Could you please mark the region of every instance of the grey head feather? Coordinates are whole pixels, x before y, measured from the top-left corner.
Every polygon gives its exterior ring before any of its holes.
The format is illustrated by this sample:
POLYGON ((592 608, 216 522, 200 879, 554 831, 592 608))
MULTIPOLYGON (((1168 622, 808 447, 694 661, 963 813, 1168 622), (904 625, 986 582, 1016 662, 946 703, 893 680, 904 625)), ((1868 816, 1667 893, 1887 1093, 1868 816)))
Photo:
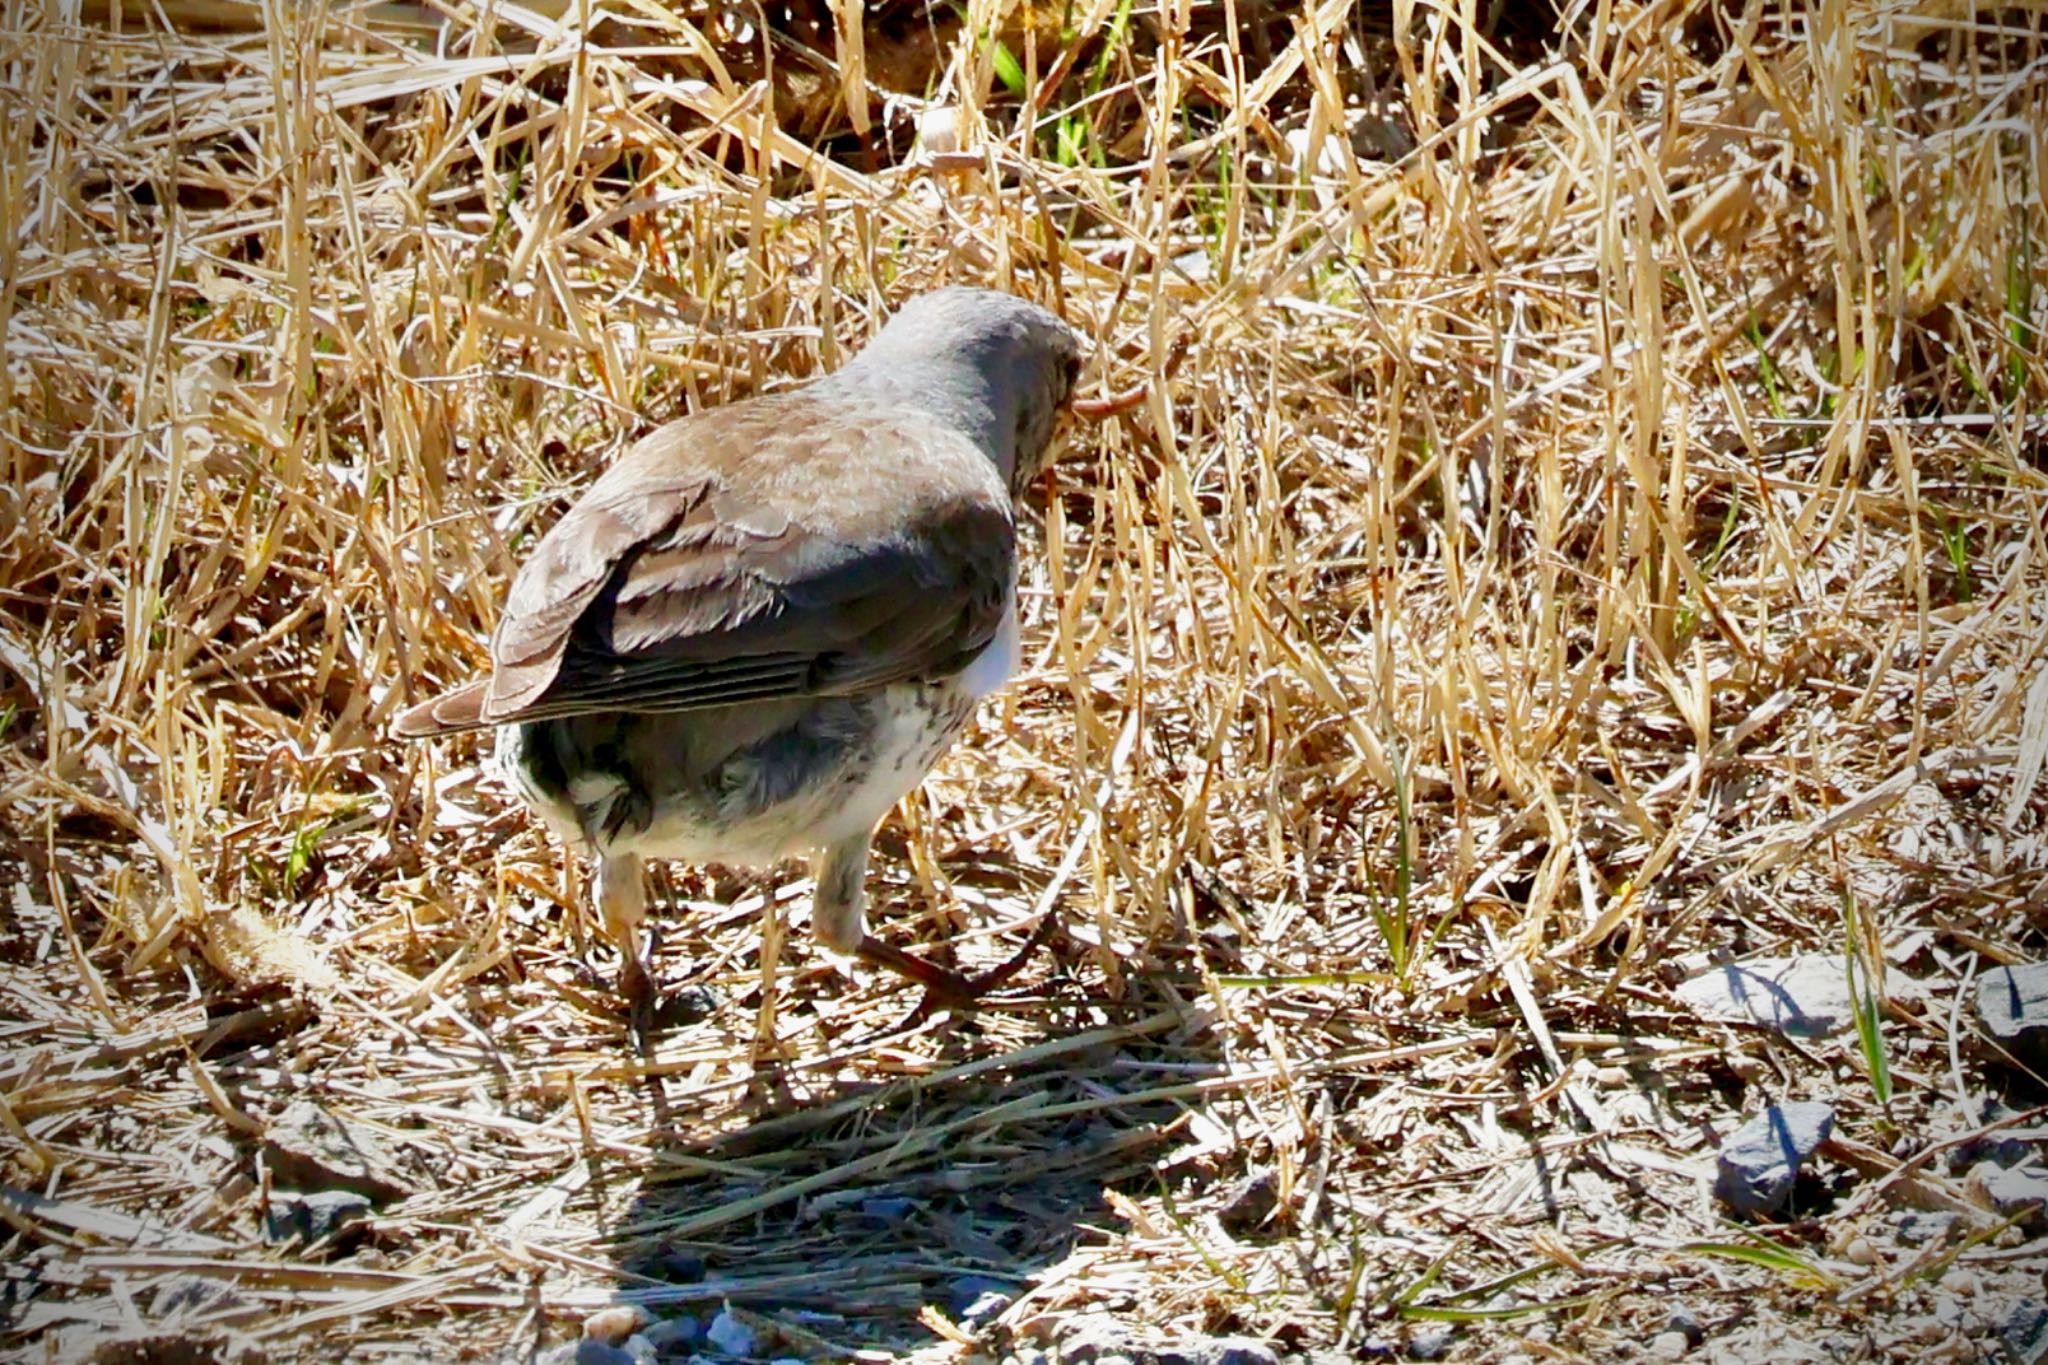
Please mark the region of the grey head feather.
POLYGON ((906 304, 848 364, 810 387, 810 392, 923 412, 969 435, 996 464, 1008 489, 1019 493, 1043 469, 1059 410, 1072 394, 1081 362, 1081 342, 1074 331, 1049 311, 1017 296, 980 288, 951 287, 918 296, 906 304))

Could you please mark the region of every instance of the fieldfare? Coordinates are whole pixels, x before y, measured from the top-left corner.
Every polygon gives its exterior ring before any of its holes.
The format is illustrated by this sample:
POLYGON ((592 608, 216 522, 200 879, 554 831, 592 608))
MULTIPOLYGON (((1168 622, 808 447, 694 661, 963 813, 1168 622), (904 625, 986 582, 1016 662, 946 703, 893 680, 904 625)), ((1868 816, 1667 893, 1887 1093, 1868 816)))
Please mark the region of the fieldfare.
POLYGON ((865 932, 864 878, 872 831, 960 733, 977 701, 1002 685, 1017 664, 1015 500, 1042 469, 1081 366, 1077 335, 1041 306, 987 289, 947 288, 912 299, 845 367, 800 389, 748 399, 673 421, 640 439, 552 526, 514 579, 492 642, 492 673, 401 713, 393 732, 409 738, 494 725, 502 767, 552 831, 591 852, 601 920, 622 957, 620 987, 641 1030, 652 1020, 656 993, 639 927, 646 909, 643 856, 759 867, 808 853, 816 880, 813 932, 826 948, 887 967, 924 985, 928 1001, 962 1003, 1003 980, 1033 947, 978 979, 917 958, 865 932))

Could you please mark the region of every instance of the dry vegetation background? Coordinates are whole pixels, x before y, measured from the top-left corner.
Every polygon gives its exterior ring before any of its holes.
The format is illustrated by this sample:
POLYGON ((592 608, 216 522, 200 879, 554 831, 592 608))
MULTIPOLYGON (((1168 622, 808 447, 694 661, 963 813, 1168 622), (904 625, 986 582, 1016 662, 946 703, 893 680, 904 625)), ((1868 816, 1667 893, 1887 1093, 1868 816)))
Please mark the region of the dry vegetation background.
POLYGON ((2038 1141, 2042 1081, 1983 1037, 1968 982, 2048 943, 2044 253, 2048 55, 2041 5, 1673 3, 1142 4, 829 6, 192 4, 10 0, 0 21, 0 462, 0 1349, 18 1359, 521 1359, 611 1301, 751 1322, 767 1356, 1075 1350, 1081 1314, 1347 1354, 1610 1360, 1669 1350, 1674 1306, 1704 1329, 1695 1359, 1983 1359, 2048 1260, 2033 1220, 1979 1213, 1946 1157, 2000 1099, 2038 1141), (1041 1003, 875 1039, 912 1001, 894 978, 840 975, 792 933, 763 992, 763 898, 802 924, 803 884, 670 868, 661 979, 702 1007, 641 1057, 628 1044, 583 912, 583 871, 517 809, 473 738, 402 748, 382 730, 405 701, 472 675, 519 554, 621 445, 655 423, 833 367, 911 293, 962 280, 1047 300, 1099 343, 1090 390, 1150 385, 1141 408, 1077 435, 1029 554, 1027 672, 885 831, 873 889, 896 942, 987 964, 1044 908, 1064 932, 1027 975, 1041 1003), (1876 1048, 1703 1020, 1670 989, 1709 955, 1796 952, 1881 980, 1876 1048), (1838 1134, 1782 1223, 1737 1227, 1707 1194, 1717 1142, 1765 1102, 1831 1100, 1838 1134), (312 1244, 264 1237, 287 1188, 354 1182, 370 1216, 312 1244), (1895 1228, 1908 1205, 1965 1211, 1948 1239, 1909 1246, 1895 1228), (999 1317, 957 1323, 970 1274, 1016 1295, 999 1317), (309 1115, 328 1115, 367 1156, 307 1155, 309 1115))

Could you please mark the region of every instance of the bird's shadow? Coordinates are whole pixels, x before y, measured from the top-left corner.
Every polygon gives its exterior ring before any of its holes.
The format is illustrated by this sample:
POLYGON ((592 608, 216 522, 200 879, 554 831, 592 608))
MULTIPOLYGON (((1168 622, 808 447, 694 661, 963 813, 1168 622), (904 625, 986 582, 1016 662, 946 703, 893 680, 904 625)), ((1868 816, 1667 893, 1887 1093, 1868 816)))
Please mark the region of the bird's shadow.
MULTIPOLYGON (((594 1181, 591 1193, 607 1210, 599 1257, 616 1272, 607 1298, 647 1309, 666 1353, 696 1351, 763 1357, 845 1358, 857 1351, 898 1352, 932 1344, 950 1326, 974 1335, 1029 1315, 1032 1282, 1114 1218, 1103 1192, 1122 1183, 1149 1190, 1190 1113, 1180 1082, 1210 1066, 1209 1035, 1153 993, 1119 1002, 1090 996, 1071 977, 1046 984, 1037 1008, 940 1016, 901 1036, 862 1037, 837 1049, 805 1047, 799 1057, 757 1065, 750 1085, 709 1102, 690 1085, 688 1068, 661 1060, 672 1046, 657 1036, 640 1082, 650 1126, 645 1160, 611 1170, 611 1198, 594 1181)), ((741 1048, 753 1013, 741 998, 686 1033, 719 1027, 741 1048)))

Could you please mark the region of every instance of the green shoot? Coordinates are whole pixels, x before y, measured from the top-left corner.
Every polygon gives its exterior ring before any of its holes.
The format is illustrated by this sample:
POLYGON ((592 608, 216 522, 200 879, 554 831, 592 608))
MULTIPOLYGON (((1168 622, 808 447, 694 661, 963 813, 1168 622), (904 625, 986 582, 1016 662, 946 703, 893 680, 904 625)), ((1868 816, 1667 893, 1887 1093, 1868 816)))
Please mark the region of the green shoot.
POLYGON ((994 74, 1004 87, 1014 95, 1023 96, 1026 88, 1025 73, 1022 65, 1016 56, 998 39, 992 35, 989 39, 990 53, 994 74))
POLYGON ((1845 939, 1845 967, 1849 996, 1861 1053, 1875 1094, 1881 1106, 1889 1112, 1893 1089, 1881 1027, 1882 999, 1882 963, 1863 961, 1869 943, 1853 887, 1845 883, 1841 892, 1845 939))
POLYGON ((1753 314, 1744 331, 1756 352, 1759 376, 1765 391, 1767 403, 1773 416, 1783 419, 1787 413, 1781 392, 1777 368, 1769 354, 1759 320, 1753 314))
POLYGON ((1760 1239, 1744 1243, 1691 1242, 1680 1245, 1679 1250, 1739 1262, 1778 1273, 1796 1286, 1828 1292, 1841 1288, 1841 1280, 1816 1262, 1795 1252, 1760 1239))
POLYGON ((1960 520, 1944 517, 1940 531, 1943 547, 1956 578, 1956 597, 1959 602, 1968 603, 1973 599, 1974 594, 1969 562, 1968 529, 1960 520))

